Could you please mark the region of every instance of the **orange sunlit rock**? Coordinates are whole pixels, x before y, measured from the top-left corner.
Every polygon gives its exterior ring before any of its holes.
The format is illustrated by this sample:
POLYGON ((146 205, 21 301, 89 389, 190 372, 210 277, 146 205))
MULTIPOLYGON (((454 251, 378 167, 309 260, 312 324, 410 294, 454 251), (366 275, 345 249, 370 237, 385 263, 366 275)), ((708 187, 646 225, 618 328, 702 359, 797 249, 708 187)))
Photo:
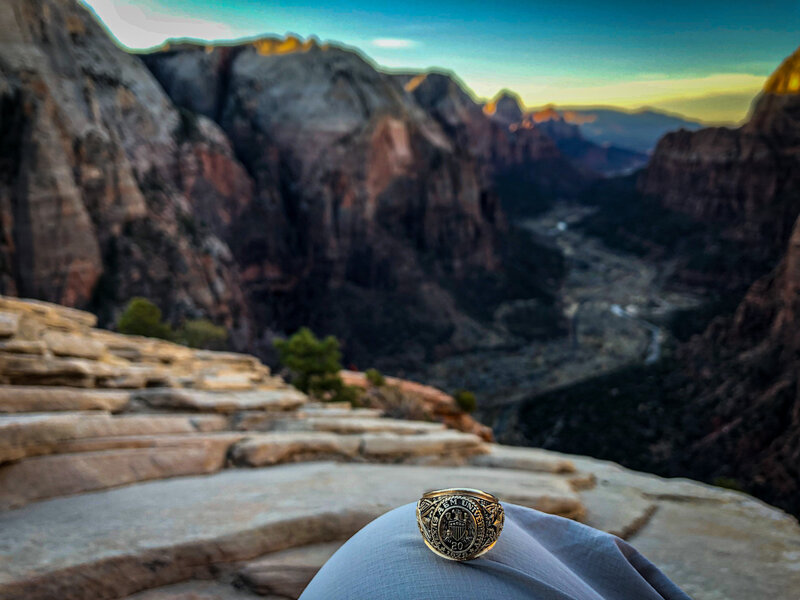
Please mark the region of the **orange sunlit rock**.
POLYGON ((316 38, 310 38, 304 41, 295 36, 288 35, 285 39, 273 38, 265 38, 254 41, 253 45, 258 53, 265 56, 287 54, 295 52, 305 52, 317 46, 316 38))
POLYGON ((423 83, 427 77, 427 73, 423 73, 414 77, 404 85, 405 91, 412 92, 419 87, 419 85, 423 83))
POLYGON ((784 60, 780 67, 772 74, 765 84, 764 91, 771 94, 795 94, 800 93, 800 47, 794 53, 784 60))
POLYGON ((536 112, 531 115, 532 118, 535 123, 539 123, 554 120, 561 120, 562 116, 555 108, 553 105, 549 105, 540 111, 536 112))
POLYGON ((583 114, 572 111, 564 111, 562 115, 565 121, 572 124, 578 125, 595 122, 597 119, 597 115, 584 113, 583 114))

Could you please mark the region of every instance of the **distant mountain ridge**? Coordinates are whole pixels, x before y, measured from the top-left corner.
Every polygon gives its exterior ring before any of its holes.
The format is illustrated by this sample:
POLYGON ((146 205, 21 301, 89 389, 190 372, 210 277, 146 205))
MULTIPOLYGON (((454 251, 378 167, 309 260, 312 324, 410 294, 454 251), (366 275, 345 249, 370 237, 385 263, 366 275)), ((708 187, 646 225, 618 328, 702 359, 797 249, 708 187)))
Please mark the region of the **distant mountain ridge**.
POLYGON ((647 154, 610 144, 598 144, 585 138, 580 125, 568 119, 575 116, 562 113, 550 106, 542 110, 530 113, 528 118, 533 122, 534 126, 542 130, 555 140, 559 148, 563 153, 591 171, 608 176, 623 175, 633 172, 647 164, 648 158, 647 154))
MULTIPOLYGON (((525 108, 519 95, 509 90, 502 90, 491 100, 484 102, 475 99, 461 81, 452 73, 435 69, 421 72, 391 73, 400 80, 424 107, 432 102, 430 91, 420 93, 415 91, 421 82, 426 82, 426 87, 440 86, 440 95, 448 84, 458 91, 460 105, 471 105, 472 121, 482 118, 477 114, 480 110, 494 122, 515 136, 525 135, 546 136, 554 143, 560 153, 584 173, 584 178, 593 178, 597 176, 610 176, 632 172, 646 164, 648 158, 645 154, 613 146, 603 146, 585 139, 578 127, 564 120, 564 116, 556 111, 535 112, 525 108)), ((561 168, 550 175, 561 175, 561 182, 553 180, 549 186, 551 192, 555 191, 567 181, 573 179, 561 168)))
POLYGON ((586 139, 602 146, 609 145, 646 154, 650 153, 655 147, 659 139, 666 133, 682 129, 693 131, 706 127, 703 123, 679 116, 648 109, 644 109, 632 112, 608 107, 588 108, 562 108, 555 105, 549 105, 537 110, 537 112, 554 111, 562 115, 567 123, 577 125, 581 133, 586 139))

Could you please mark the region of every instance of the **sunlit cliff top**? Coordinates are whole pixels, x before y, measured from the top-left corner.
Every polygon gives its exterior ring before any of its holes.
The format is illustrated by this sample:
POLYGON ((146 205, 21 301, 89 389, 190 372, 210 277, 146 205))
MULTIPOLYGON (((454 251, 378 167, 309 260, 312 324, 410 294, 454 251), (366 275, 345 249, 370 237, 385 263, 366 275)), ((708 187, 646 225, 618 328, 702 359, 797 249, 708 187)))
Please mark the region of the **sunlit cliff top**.
POLYGON ((765 85, 764 91, 773 94, 796 94, 800 93, 800 47, 793 54, 786 58, 777 70, 770 76, 765 85))

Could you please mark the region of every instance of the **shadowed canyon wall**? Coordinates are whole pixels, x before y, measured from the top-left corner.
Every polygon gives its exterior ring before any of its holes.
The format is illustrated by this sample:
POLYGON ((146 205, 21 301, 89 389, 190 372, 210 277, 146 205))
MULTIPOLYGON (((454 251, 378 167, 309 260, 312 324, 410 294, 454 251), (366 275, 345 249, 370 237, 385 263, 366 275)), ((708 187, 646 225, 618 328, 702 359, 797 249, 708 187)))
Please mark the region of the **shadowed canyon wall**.
MULTIPOLYGON (((675 230, 685 232, 695 247, 673 246, 700 259, 723 250, 731 255, 719 265, 718 273, 694 285, 732 296, 736 308, 729 314, 719 312, 704 331, 675 346, 670 356, 653 366, 637 365, 521 401, 516 417, 520 442, 613 458, 632 466, 672 476, 686 475, 743 489, 796 514, 800 512, 800 330, 798 324, 800 293, 800 178, 800 49, 770 77, 748 123, 738 129, 712 128, 692 132, 680 131, 666 135, 658 145, 648 168, 638 177, 639 190, 649 198, 628 198, 647 203, 660 223, 636 224, 629 220, 615 235, 638 240, 649 227, 665 227, 672 214, 687 217, 675 230), (698 235, 687 223, 708 227, 698 235), (747 291, 739 302, 740 289, 747 291)), ((671 255, 665 258, 680 262, 681 256, 671 255)))
MULTIPOLYGON (((382 74, 357 53, 334 46, 289 38, 282 40, 265 39, 247 45, 208 48, 181 44, 143 58, 177 104, 216 119, 231 139, 234 149, 255 181, 257 200, 229 240, 261 323, 281 323, 290 328, 304 324, 335 333, 347 341, 347 354, 355 361, 390 355, 395 364, 431 359, 478 344, 503 340, 506 333, 492 323, 494 310, 504 301, 541 295, 552 305, 560 271, 558 256, 522 240, 508 228, 496 189, 496 176, 507 171, 556 164, 571 174, 576 172, 548 137, 535 129, 513 134, 508 125, 490 117, 453 81, 434 74, 409 77, 382 74), (520 263, 531 249, 545 260, 520 263)), ((573 186, 583 181, 579 174, 569 180, 573 186)), ((557 332, 558 312, 551 314, 557 332)))
MULTIPOLYGON (((467 145, 406 87, 401 77, 383 74, 355 51, 289 37, 215 48, 180 45, 143 57, 119 50, 90 14, 71 0, 13 0, 2 5, 0 66, 0 146, 5 150, 0 167, 0 291, 96 310, 104 324, 110 324, 131 295, 147 296, 163 308, 170 321, 206 316, 232 330, 238 347, 269 351, 272 336, 307 325, 345 339, 347 356, 356 361, 418 362, 479 344, 507 343, 516 337, 493 316, 501 303, 521 298, 540 297, 549 312, 540 319, 549 335, 562 331, 555 294, 563 270, 559 255, 522 236, 507 225, 498 178, 509 176, 528 191, 551 195, 573 192, 584 180, 546 135, 532 128, 520 132, 470 99, 462 126, 477 133, 467 145)), ((446 93, 467 97, 459 87, 446 93)))

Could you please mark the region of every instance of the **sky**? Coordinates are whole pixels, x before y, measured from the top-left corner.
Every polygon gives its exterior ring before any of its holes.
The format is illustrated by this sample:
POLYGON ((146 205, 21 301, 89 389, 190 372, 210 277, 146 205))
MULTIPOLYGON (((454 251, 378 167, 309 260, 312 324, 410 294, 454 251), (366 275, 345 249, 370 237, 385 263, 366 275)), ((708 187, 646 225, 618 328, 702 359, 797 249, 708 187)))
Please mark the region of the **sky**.
POLYGON ((290 33, 354 46, 384 68, 419 70, 440 68, 454 71, 479 98, 491 98, 504 87, 518 93, 527 106, 615 106, 627 109, 651 107, 712 123, 736 123, 744 119, 752 101, 767 77, 800 43, 800 1, 704 0, 664 2, 619 0, 523 2, 458 0, 331 0, 315 5, 304 0, 80 0, 95 11, 121 45, 134 50, 158 46, 167 39, 185 37, 211 41, 290 33))

